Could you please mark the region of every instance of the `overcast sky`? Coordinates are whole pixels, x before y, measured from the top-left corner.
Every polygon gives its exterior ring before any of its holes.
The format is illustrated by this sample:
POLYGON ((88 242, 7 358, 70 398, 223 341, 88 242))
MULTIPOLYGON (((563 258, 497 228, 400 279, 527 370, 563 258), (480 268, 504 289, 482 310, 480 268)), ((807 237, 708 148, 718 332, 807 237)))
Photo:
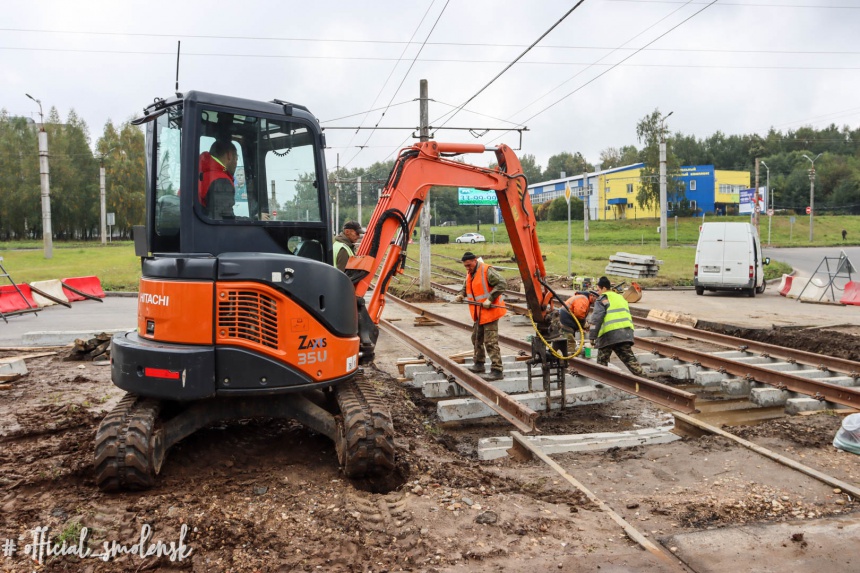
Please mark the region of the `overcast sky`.
MULTIPOLYGON (((45 111, 55 105, 64 119, 71 107, 88 123, 94 145, 108 119, 120 123, 134 116, 154 98, 173 94, 176 44, 181 39, 180 91, 194 89, 263 100, 278 98, 306 105, 326 126, 417 127, 419 79, 429 80, 431 124, 435 127, 501 128, 527 126, 520 153, 534 154, 542 168, 555 152, 578 151, 595 164, 602 149, 636 144, 635 123, 656 108, 674 115, 666 122, 670 130, 705 137, 719 130, 727 134, 764 133, 772 126, 783 131, 807 125, 860 124, 860 0, 585 0, 523 57, 453 117, 444 115, 466 102, 577 4, 577 0, 254 1, 130 1, 6 0, 0 29, 0 105, 12 114, 38 118, 38 107, 23 94, 41 99, 45 111)), ((358 167, 391 158, 402 145, 412 142, 411 129, 367 131, 327 130, 327 163, 358 167)), ((476 140, 468 131, 436 131, 436 140, 520 145, 517 133, 490 132, 476 140)), ((472 161, 485 166, 493 158, 487 154, 472 161)))

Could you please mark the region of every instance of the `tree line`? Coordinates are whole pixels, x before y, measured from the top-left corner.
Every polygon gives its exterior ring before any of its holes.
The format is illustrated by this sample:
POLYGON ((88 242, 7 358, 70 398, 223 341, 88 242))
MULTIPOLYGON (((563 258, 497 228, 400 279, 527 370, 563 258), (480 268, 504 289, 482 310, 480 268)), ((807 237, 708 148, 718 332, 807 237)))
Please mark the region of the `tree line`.
MULTIPOLYGON (((670 197, 684 194, 672 179, 682 165, 714 165, 716 169, 754 171, 756 157, 764 161, 760 173, 760 186, 764 186, 768 167, 775 209, 803 213, 809 202, 810 163, 803 155, 815 158, 815 199, 816 211, 860 214, 860 129, 832 124, 823 128, 803 127, 784 131, 772 129, 766 134, 726 135, 719 131, 706 138, 665 131, 660 110, 654 110, 636 123, 637 144, 603 149, 598 164, 588 163, 580 152, 566 150, 551 156, 543 168, 531 153, 519 156, 529 183, 558 179, 563 172, 568 176, 641 162, 645 164, 635 201, 645 208, 658 202, 658 148, 661 135, 666 138, 670 197)), ((93 147, 86 122, 71 109, 64 123, 55 108, 50 108, 44 125, 49 141, 52 221, 56 240, 97 240, 99 236, 99 166, 106 169, 107 212, 115 212, 117 236, 130 238, 132 226, 144 223, 145 152, 143 131, 127 122, 118 126, 109 121, 93 147)), ((26 118, 10 116, 5 109, 0 114, 0 240, 39 239, 42 234, 37 130, 39 126, 26 118)), ((339 196, 340 222, 357 218, 358 177, 362 177, 362 223, 366 223, 394 164, 393 160, 350 169, 329 170, 328 179, 332 203, 339 196)), ((492 223, 492 207, 460 207, 457 202, 457 188, 431 188, 428 205, 434 226, 450 220, 462 224, 492 223)), ((539 219, 566 219, 567 209, 563 199, 535 208, 539 219)), ((573 218, 583 218, 581 202, 573 200, 571 210, 573 218)))
MULTIPOLYGON (((64 123, 53 106, 45 118, 44 128, 48 135, 52 230, 55 240, 98 240, 100 236, 100 195, 99 168, 104 165, 106 173, 106 211, 115 213, 116 235, 122 238, 131 237, 131 227, 144 223, 144 189, 145 173, 144 136, 141 130, 127 123, 117 127, 109 120, 104 127, 104 131, 93 149, 86 122, 71 109, 64 123)), ((0 112, 0 218, 0 240, 25 239, 39 239, 42 235, 42 226, 38 139, 39 125, 26 118, 10 116, 3 108, 0 112)))

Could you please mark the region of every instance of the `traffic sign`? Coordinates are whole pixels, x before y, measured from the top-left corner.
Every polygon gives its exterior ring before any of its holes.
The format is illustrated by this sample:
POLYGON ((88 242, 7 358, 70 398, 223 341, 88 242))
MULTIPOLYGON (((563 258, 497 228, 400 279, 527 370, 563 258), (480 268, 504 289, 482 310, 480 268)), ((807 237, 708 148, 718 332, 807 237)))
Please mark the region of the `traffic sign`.
POLYGON ((570 201, 571 193, 571 189, 569 183, 565 185, 565 195, 564 193, 567 202, 569 203, 570 201))
POLYGON ((811 214, 811 207, 808 206, 806 209, 806 213, 807 215, 811 214))
POLYGON ((271 215, 273 216, 271 217, 275 217, 277 216, 277 212, 276 211, 272 211, 271 215))
POLYGON ((767 211, 767 215, 769 216, 773 216, 774 214, 774 209, 770 208, 767 211))

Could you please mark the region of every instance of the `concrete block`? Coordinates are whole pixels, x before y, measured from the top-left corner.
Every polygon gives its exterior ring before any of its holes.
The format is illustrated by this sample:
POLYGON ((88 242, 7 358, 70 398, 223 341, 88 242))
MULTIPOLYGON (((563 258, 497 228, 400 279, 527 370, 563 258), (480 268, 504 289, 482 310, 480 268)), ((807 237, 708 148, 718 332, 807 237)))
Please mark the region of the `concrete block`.
POLYGON ((828 371, 809 368, 807 368, 793 372, 792 371, 792 375, 809 379, 819 379, 831 377, 832 373, 828 371))
POLYGON ((652 363, 651 367, 652 371, 661 372, 669 372, 677 363, 674 359, 668 358, 659 358, 652 363))
POLYGON ((433 367, 428 364, 410 364, 404 366, 404 377, 412 378, 415 374, 419 372, 423 372, 432 371, 433 367))
POLYGON ((428 382, 446 379, 446 375, 442 372, 430 371, 424 372, 419 372, 414 375, 412 379, 419 387, 424 384, 428 382))
MULTIPOLYGON (((421 389, 426 398, 443 398, 463 396, 470 396, 471 394, 457 383, 446 380, 426 382, 421 389)), ((529 392, 527 376, 510 377, 506 375, 504 379, 492 382, 492 385, 508 394, 523 393, 529 392)), ((597 384, 594 380, 580 376, 566 375, 565 382, 567 388, 590 386, 597 384)), ((542 380, 533 378, 531 392, 543 391, 542 380)), ((551 385, 552 390, 557 389, 557 385, 554 381, 551 385)))
POLYGON ((61 346, 71 344, 78 338, 85 339, 92 338, 103 332, 112 335, 125 333, 136 329, 136 327, 128 327, 130 328, 114 329, 84 330, 72 331, 35 331, 26 333, 21 336, 23 346, 61 346))
POLYGON ((853 378, 849 376, 833 376, 831 377, 824 378, 820 380, 820 381, 839 386, 848 387, 857 386, 857 381, 853 378))
POLYGON ((826 402, 817 400, 810 397, 800 397, 796 398, 791 398, 786 401, 785 410, 787 414, 794 415, 803 412, 823 410, 827 408, 826 402))
POLYGON ((700 369, 700 367, 693 364, 680 364, 673 367, 670 372, 671 378, 678 380, 688 380, 693 379, 695 375, 700 369))
POLYGON ((794 364, 787 362, 771 362, 759 364, 762 368, 766 368, 770 370, 781 372, 791 372, 802 369, 802 366, 794 364))
POLYGON ((659 355, 654 354, 649 352, 650 353, 636 353, 635 356, 640 364, 644 365, 648 365, 653 364, 654 361, 659 358, 659 355))
POLYGON ((726 375, 717 371, 705 370, 697 372, 694 376, 694 383, 699 385, 706 386, 718 384, 726 377, 726 375))
POLYGON ((722 358, 734 359, 748 357, 752 355, 748 352, 736 351, 721 351, 719 352, 710 353, 714 356, 722 358))
MULTIPOLYGON (((517 356, 513 355, 503 355, 502 360, 503 364, 514 363, 518 362, 517 356)), ((464 361, 464 365, 470 365, 474 363, 473 357, 467 357, 464 361)))
MULTIPOLYGON (((555 436, 527 436, 528 440, 537 445, 548 454, 553 454, 569 452, 598 451, 618 447, 632 447, 648 445, 669 443, 681 438, 671 432, 671 428, 648 428, 637 430, 607 433, 582 434, 555 436)), ((512 437, 495 437, 479 439, 477 452, 479 460, 491 460, 507 456, 507 450, 512 447, 512 437)))
MULTIPOLYGON (((497 416, 495 412, 475 397, 440 401, 437 405, 437 413, 441 422, 448 422, 497 416)), ((618 399, 617 395, 605 386, 598 387, 586 386, 579 388, 568 388, 565 397, 566 406, 604 403, 618 399)), ((545 411, 546 400, 544 391, 525 394, 514 395, 511 397, 536 411, 545 411)), ((553 400, 551 407, 556 410, 560 408, 561 391, 557 390, 550 393, 553 400)))
POLYGON ((734 361, 746 364, 763 365, 767 363, 772 363, 771 359, 758 356, 748 356, 742 357, 733 358, 734 361))
POLYGON ((634 338, 666 337, 672 337, 671 333, 665 332, 666 331, 653 330, 649 328, 635 328, 634 331, 634 338))
POLYGON ((767 388, 752 388, 750 392, 750 402, 761 407, 783 406, 791 396, 790 392, 771 387, 767 388))
POLYGON ((740 378, 728 378, 721 380, 720 385, 722 392, 730 396, 740 396, 749 395, 752 386, 748 380, 740 378))
POLYGON ((28 370, 24 358, 9 357, 11 358, 0 358, 0 375, 23 375, 28 374, 28 370))

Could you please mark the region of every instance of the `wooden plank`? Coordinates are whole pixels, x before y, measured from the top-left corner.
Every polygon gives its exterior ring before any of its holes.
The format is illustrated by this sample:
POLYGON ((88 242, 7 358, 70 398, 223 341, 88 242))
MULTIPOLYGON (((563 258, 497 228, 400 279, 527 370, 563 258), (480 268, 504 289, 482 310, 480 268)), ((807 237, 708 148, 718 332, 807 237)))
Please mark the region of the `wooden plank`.
POLYGON ((653 309, 649 311, 647 318, 659 320, 672 324, 678 324, 695 328, 698 320, 690 314, 671 311, 666 311, 657 309, 653 309))
POLYGON ((19 379, 24 375, 19 373, 15 373, 13 374, 0 374, 0 382, 8 382, 15 381, 19 379))

